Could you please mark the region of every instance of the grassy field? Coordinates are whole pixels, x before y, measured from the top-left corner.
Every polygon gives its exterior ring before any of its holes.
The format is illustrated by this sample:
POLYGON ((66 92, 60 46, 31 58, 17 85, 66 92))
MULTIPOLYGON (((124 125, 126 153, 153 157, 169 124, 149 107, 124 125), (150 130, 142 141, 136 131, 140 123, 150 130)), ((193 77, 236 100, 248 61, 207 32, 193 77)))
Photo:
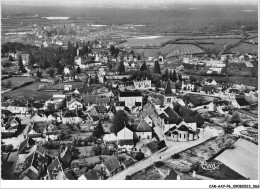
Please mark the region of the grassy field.
POLYGON ((233 44, 239 41, 241 39, 234 39, 230 38, 224 39, 219 39, 215 38, 217 39, 197 39, 193 40, 189 39, 179 40, 178 42, 196 43, 201 47, 207 51, 218 53, 222 51, 226 45, 228 45, 233 44), (204 43, 215 43, 213 44, 202 44, 204 43))
MULTIPOLYGON (((10 98, 14 98, 18 96, 30 97, 34 97, 35 99, 42 100, 46 100, 52 97, 54 93, 55 94, 61 94, 61 92, 59 91, 53 91, 49 92, 45 91, 37 91, 39 88, 39 86, 47 83, 35 82, 34 83, 27 86, 16 89, 12 91, 10 91, 2 95, 10 98)), ((81 83, 83 82, 69 82, 67 83, 63 83, 55 85, 51 85, 47 84, 47 85, 46 88, 49 89, 64 89, 64 85, 72 85, 73 88, 81 88, 83 84, 81 83), (51 86, 49 87, 47 87, 47 86, 51 86)))
POLYGON ((11 81, 11 86, 10 88, 16 87, 21 85, 25 83, 26 82, 34 81, 34 79, 29 77, 12 77, 5 79, 0 82, 5 83, 7 83, 5 82, 11 81))
MULTIPOLYGON (((159 46, 163 45, 161 44, 170 40, 174 40, 182 37, 186 37, 182 35, 177 35, 175 36, 161 36, 157 38, 139 38, 137 37, 128 39, 128 41, 124 43, 120 44, 120 46, 127 46, 131 47, 136 46, 159 46)), ((142 37, 144 37, 143 35, 142 37)))
POLYGON ((36 99, 37 100, 46 100, 52 97, 54 93, 55 94, 59 94, 61 92, 45 92, 37 91, 41 83, 40 82, 36 82, 32 84, 24 87, 22 87, 18 89, 2 94, 2 96, 6 96, 8 98, 15 98, 19 96, 30 97, 32 97, 36 99))
POLYGON ((257 53, 258 51, 258 45, 255 45, 246 43, 242 43, 242 44, 229 50, 231 52, 232 52, 236 53, 238 51, 243 54, 246 53, 257 53))

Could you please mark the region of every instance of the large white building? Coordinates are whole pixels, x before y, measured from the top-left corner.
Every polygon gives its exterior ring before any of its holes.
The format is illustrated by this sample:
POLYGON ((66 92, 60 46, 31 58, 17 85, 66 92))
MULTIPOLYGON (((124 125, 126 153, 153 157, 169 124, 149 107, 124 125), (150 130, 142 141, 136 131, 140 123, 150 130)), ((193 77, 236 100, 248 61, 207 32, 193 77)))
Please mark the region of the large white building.
POLYGON ((136 81, 132 82, 134 83, 134 88, 138 90, 147 90, 151 89, 151 80, 145 79, 147 80, 136 81))
POLYGON ((143 97, 140 91, 120 91, 119 94, 118 98, 120 102, 125 102, 125 106, 132 108, 133 106, 140 107, 138 106, 142 107, 143 97))

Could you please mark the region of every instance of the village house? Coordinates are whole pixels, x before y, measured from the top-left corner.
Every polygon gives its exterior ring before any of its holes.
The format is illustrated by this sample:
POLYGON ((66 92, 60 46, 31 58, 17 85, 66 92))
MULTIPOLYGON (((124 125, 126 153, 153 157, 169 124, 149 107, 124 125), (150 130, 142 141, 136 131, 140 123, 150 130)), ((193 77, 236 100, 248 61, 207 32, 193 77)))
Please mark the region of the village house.
POLYGON ((48 118, 44 112, 42 111, 37 111, 35 112, 31 115, 30 120, 32 122, 45 122, 49 119, 48 118))
POLYGON ((141 108, 143 101, 143 97, 140 91, 119 91, 119 93, 118 97, 119 101, 124 102, 125 102, 125 106, 130 107, 128 108, 132 108, 134 106, 138 107, 139 105, 141 108))
POLYGON ((233 107, 241 109, 242 108, 249 108, 249 104, 244 97, 238 97, 233 99, 232 99, 231 103, 233 107))
POLYGON ((9 117, 2 119, 2 124, 1 122, 2 126, 1 124, 2 127, 1 130, 2 128, 1 132, 9 132, 14 133, 18 130, 21 125, 21 118, 17 117, 10 117, 8 118, 9 117))
POLYGON ((122 166, 117 158, 113 156, 107 156, 102 158, 104 159, 102 165, 105 169, 105 171, 109 177, 110 177, 118 173, 123 170, 123 166, 122 166))
POLYGON ((102 180, 104 179, 104 175, 101 171, 95 170, 91 170, 84 174, 79 177, 78 180, 102 180))
POLYGON ((152 139, 152 129, 148 123, 145 120, 141 120, 140 122, 136 124, 136 123, 131 125, 139 140, 140 139, 152 139))
POLYGON ((193 91, 195 86, 195 85, 191 83, 188 81, 182 81, 181 89, 184 90, 193 91))
POLYGON ((133 135, 133 131, 129 129, 131 127, 125 125, 125 127, 119 131, 117 133, 117 138, 118 148, 124 148, 129 149, 133 148, 134 144, 133 135))
POLYGON ((157 152, 158 150, 158 145, 153 141, 151 142, 150 142, 144 145, 140 148, 141 152, 144 153, 145 157, 150 157, 152 154, 157 152))
POLYGON ((73 110, 67 110, 63 113, 61 119, 62 117, 62 123, 65 124, 71 124, 78 123, 82 122, 82 119, 79 114, 83 114, 82 113, 81 111, 73 110))
POLYGON ((147 90, 151 89, 152 85, 151 87, 151 80, 149 80, 146 78, 145 80, 135 81, 133 81, 134 84, 134 88, 137 90, 147 90))
POLYGON ((54 161, 47 167, 47 179, 50 180, 74 180, 74 179, 66 170, 65 172, 65 168, 60 161, 59 158, 56 157, 54 161))
POLYGON ((44 156, 46 155, 42 155, 36 151, 27 157, 23 165, 22 166, 22 172, 20 178, 21 180, 25 179, 34 180, 38 180, 40 177, 42 173, 44 173, 47 167, 48 159, 48 158, 44 156))
POLYGON ((71 98, 66 101, 67 105, 67 107, 69 110, 82 109, 83 109, 83 103, 79 100, 75 98, 71 98))
POLYGON ((28 103, 29 102, 23 102, 19 100, 14 100, 9 103, 6 103, 1 105, 1 109, 9 110, 11 112, 17 114, 28 114, 28 113, 30 109, 28 103))

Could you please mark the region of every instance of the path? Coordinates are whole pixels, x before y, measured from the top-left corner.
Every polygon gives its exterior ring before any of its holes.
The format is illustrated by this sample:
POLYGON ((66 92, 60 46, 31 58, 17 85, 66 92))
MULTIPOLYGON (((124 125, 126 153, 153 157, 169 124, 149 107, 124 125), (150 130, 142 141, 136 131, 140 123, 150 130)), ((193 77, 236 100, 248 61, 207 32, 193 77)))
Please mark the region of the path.
POLYGON ((138 162, 132 166, 115 175, 114 176, 109 178, 108 180, 125 180, 125 178, 127 175, 131 175, 149 166, 153 163, 157 161, 163 161, 169 159, 173 154, 178 153, 185 150, 202 143, 220 134, 219 131, 218 131, 213 128, 207 128, 206 127, 205 132, 200 133, 200 137, 201 136, 198 140, 194 141, 186 142, 175 142, 176 145, 171 145, 167 150, 160 153, 156 153, 149 157, 149 158, 142 161, 138 162), (162 159, 160 158, 161 156, 162 158, 162 159), (204 138, 203 136, 204 134, 204 138))

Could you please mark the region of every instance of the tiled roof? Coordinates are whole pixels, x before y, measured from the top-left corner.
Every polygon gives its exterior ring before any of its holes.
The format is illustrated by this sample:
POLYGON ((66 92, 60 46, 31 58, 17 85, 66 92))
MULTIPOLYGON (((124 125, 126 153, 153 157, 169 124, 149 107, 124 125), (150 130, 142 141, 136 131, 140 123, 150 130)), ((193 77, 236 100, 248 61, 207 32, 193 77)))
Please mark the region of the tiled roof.
POLYGON ((144 120, 141 120, 139 124, 137 125, 138 124, 133 125, 133 128, 135 132, 152 132, 152 130, 148 123, 144 120))
POLYGON ((48 125, 47 123, 43 122, 33 122, 32 125, 32 129, 37 133, 41 133, 41 134, 47 129, 48 125))
POLYGON ((127 145, 133 145, 134 143, 133 139, 129 139, 125 140, 118 140, 118 145, 122 146, 127 145))
POLYGON ((151 151, 152 152, 159 150, 158 149, 158 145, 153 141, 151 142, 146 144, 146 145, 151 151))
POLYGON ((163 111, 167 114, 165 115, 166 114, 162 114, 158 115, 162 118, 164 118, 165 123, 172 124, 179 124, 182 120, 182 119, 172 108, 168 107, 163 111))
POLYGON ((106 158, 106 159, 103 163, 104 165, 110 172, 120 167, 121 167, 119 160, 115 157, 108 157, 110 158, 106 158))
POLYGON ((122 97, 131 97, 142 96, 141 92, 139 91, 119 91, 119 96, 122 97))
POLYGON ((87 104, 89 103, 98 104, 109 104, 110 102, 110 98, 101 96, 99 95, 93 95, 85 94, 87 95, 83 95, 83 102, 87 104))
POLYGON ((94 106, 98 113, 106 113, 107 111, 106 107, 103 105, 97 105, 99 106, 94 106))
POLYGON ((183 131, 188 131, 189 129, 187 126, 183 125, 181 125, 178 129, 178 130, 183 131))
POLYGON ((57 175, 60 174, 58 173, 63 171, 62 166, 62 165, 58 159, 55 159, 47 168, 49 175, 51 180, 55 180, 57 175))
POLYGON ((168 174, 164 179, 165 180, 177 180, 177 177, 178 175, 174 169, 171 169, 170 174, 169 172, 169 176, 168 174))
POLYGON ((35 146, 35 141, 29 137, 28 137, 23 141, 22 141, 19 147, 18 154, 26 153, 25 150, 30 146, 31 148, 34 144, 35 146))
POLYGON ((241 106, 248 106, 249 104, 246 100, 245 98, 236 98, 237 103, 241 106))
POLYGON ((96 170, 92 170, 88 172, 83 175, 85 176, 87 180, 99 180, 99 178, 96 170))

